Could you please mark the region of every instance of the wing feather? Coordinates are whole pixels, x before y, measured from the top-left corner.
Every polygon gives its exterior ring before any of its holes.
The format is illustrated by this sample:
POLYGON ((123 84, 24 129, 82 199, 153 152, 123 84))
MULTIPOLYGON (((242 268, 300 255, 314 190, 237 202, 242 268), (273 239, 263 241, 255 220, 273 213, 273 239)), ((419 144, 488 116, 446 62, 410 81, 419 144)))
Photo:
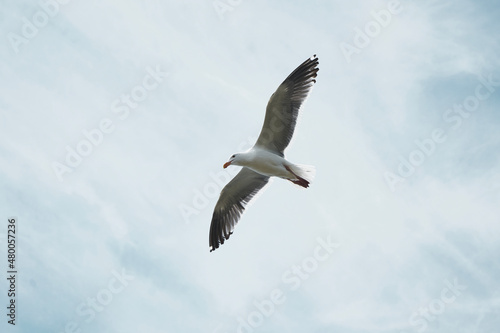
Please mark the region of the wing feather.
POLYGON ((229 238, 233 230, 245 208, 248 203, 268 182, 269 177, 257 173, 245 167, 243 167, 239 173, 225 186, 221 193, 214 210, 209 233, 209 244, 212 252, 216 249, 229 238))
POLYGON ((266 113, 264 123, 260 134, 255 145, 273 152, 283 157, 284 151, 289 144, 294 132, 298 116, 301 106, 310 92, 312 87, 316 81, 315 79, 317 75, 319 62, 318 58, 314 55, 299 66, 286 78, 271 97, 266 108, 266 113))

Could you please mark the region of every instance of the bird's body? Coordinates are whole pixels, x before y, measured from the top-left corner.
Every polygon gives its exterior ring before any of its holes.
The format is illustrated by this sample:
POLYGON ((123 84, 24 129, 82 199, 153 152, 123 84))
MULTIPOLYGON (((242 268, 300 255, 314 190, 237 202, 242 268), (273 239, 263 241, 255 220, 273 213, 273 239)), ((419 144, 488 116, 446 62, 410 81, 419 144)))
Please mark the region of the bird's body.
POLYGON ((254 147, 247 152, 238 154, 241 162, 232 164, 246 167, 258 173, 269 177, 274 176, 286 179, 295 179, 294 175, 284 167, 293 165, 284 158, 276 154, 257 147, 254 147))
POLYGON ((255 145, 249 151, 232 155, 229 161, 224 164, 224 168, 234 164, 243 167, 240 171, 222 190, 214 211, 210 228, 210 241, 211 251, 215 250, 229 238, 246 205, 268 182, 270 177, 279 177, 290 181, 299 186, 307 188, 314 177, 314 167, 305 165, 294 164, 284 159, 284 151, 292 138, 300 108, 314 84, 318 69, 318 58, 314 56, 302 64, 288 76, 271 97, 268 103, 263 127, 255 145))

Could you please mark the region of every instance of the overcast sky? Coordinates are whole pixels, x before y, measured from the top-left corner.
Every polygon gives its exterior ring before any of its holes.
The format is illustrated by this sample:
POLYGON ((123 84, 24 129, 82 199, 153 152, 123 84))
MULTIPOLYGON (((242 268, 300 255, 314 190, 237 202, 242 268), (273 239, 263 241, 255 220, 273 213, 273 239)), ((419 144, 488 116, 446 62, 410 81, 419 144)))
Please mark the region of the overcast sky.
POLYGON ((17 217, 17 265, 16 326, 7 323, 8 283, 0 282, 2 326, 8 332, 346 332, 408 333, 413 332, 492 332, 500 326, 500 207, 500 43, 500 6, 494 1, 271 1, 255 0, 135 1, 21 0, 0 3, 0 98, 0 254, 2 270, 7 274, 7 218, 17 217), (219 191, 239 169, 221 167, 233 153, 251 148, 260 130, 268 98, 292 70, 315 53, 320 61, 317 82, 302 110, 300 122, 286 156, 291 162, 316 165, 317 178, 306 190, 276 178, 246 211, 228 242, 210 254, 207 234, 219 191))

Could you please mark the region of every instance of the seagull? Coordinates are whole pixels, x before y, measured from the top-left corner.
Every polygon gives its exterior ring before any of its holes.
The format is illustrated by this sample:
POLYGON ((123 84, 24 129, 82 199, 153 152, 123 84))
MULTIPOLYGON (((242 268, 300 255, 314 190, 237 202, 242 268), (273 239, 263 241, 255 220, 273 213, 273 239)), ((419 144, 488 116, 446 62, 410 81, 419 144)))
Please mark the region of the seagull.
POLYGON ((308 96, 316 80, 319 61, 315 54, 299 66, 283 81, 268 101, 264 123, 259 136, 254 146, 246 152, 233 154, 228 162, 224 163, 223 168, 233 165, 243 167, 240 171, 222 190, 213 212, 209 234, 209 240, 210 252, 214 251, 228 239, 248 203, 268 182, 271 177, 278 177, 289 181, 304 188, 308 188, 315 175, 315 170, 313 166, 294 164, 284 158, 284 152, 292 138, 301 106, 308 96))

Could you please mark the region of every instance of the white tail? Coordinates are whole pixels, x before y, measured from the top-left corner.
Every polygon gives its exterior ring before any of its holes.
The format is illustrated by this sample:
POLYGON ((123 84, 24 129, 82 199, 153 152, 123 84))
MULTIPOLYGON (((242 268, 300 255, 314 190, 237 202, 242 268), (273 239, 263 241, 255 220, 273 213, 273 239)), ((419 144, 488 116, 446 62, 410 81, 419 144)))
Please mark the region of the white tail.
POLYGON ((313 182, 316 172, 316 171, 315 167, 310 165, 293 164, 289 166, 291 170, 293 173, 309 182, 313 182))

